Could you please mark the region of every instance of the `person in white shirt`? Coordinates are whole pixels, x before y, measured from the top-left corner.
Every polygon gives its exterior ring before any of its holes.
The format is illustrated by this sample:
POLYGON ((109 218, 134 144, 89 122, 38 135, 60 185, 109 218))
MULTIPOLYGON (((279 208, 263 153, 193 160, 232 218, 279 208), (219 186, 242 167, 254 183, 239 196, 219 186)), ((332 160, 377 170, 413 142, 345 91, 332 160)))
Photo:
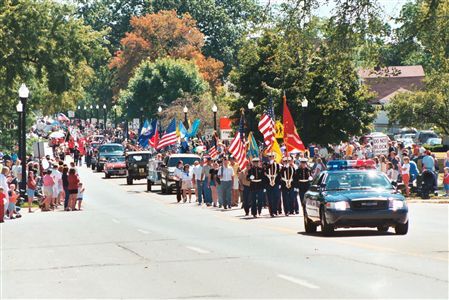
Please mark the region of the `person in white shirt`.
POLYGON ((61 204, 60 200, 60 196, 63 190, 62 185, 62 174, 58 169, 58 165, 54 164, 53 167, 52 173, 51 175, 54 181, 53 190, 53 204, 56 208, 57 207, 61 204))
POLYGON ((5 211, 8 206, 9 202, 9 185, 7 181, 7 177, 10 171, 9 167, 3 166, 2 170, 1 168, 0 181, 0 187, 4 188, 3 189, 3 192, 5 195, 4 203, 5 211))
POLYGON ((202 200, 203 182, 202 174, 203 169, 202 165, 203 161, 199 162, 200 161, 195 161, 192 169, 193 177, 193 182, 195 185, 195 192, 198 203, 200 205, 202 204, 202 200))
POLYGON ((181 186, 182 180, 183 163, 180 159, 180 161, 178 161, 177 165, 174 171, 174 178, 176 182, 176 186, 177 200, 178 204, 181 200, 181 186))
POLYGON ((13 176, 13 177, 17 178, 17 182, 19 182, 21 181, 22 173, 21 161, 20 160, 16 160, 15 164, 12 167, 11 172, 13 176))
POLYGON ((219 168, 218 172, 218 176, 220 179, 220 191, 222 195, 221 200, 222 198, 224 210, 228 208, 231 209, 232 189, 232 185, 234 177, 234 172, 233 167, 229 166, 229 162, 228 158, 225 157, 223 160, 223 166, 219 168))

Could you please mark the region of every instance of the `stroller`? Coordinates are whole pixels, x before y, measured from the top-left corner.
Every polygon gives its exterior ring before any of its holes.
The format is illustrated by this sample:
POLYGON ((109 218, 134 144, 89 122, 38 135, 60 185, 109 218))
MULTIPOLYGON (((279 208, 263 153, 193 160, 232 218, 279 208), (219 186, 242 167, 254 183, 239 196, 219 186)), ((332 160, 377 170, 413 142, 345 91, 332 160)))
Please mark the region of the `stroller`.
POLYGON ((417 183, 417 194, 423 199, 430 199, 430 195, 432 192, 434 185, 434 175, 432 171, 428 170, 424 170, 421 175, 418 176, 417 183))

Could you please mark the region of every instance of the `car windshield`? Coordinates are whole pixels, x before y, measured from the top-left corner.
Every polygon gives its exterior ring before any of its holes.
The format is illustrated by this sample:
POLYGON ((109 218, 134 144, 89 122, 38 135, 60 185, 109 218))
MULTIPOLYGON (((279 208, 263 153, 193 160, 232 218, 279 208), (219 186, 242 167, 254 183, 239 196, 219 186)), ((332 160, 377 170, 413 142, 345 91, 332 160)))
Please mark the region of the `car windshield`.
POLYGON ((329 173, 326 179, 325 186, 326 191, 336 190, 351 190, 374 189, 394 189, 387 177, 382 173, 375 171, 366 171, 364 172, 347 172, 329 173))
POLYGON ((170 158, 168 162, 168 167, 176 167, 177 164, 179 160, 183 161, 184 166, 186 164, 193 165, 195 161, 199 161, 201 159, 197 157, 178 157, 176 158, 170 158))
POLYGON ((123 157, 113 157, 109 159, 109 162, 113 163, 118 162, 124 162, 125 160, 125 158, 123 157))
POLYGON ((119 145, 102 145, 101 147, 100 145, 99 152, 102 153, 110 153, 114 152, 121 151, 123 152, 124 150, 123 146, 119 145))
POLYGON ((131 162, 135 162, 148 161, 151 156, 152 155, 146 154, 139 154, 137 155, 129 155, 128 160, 131 162))

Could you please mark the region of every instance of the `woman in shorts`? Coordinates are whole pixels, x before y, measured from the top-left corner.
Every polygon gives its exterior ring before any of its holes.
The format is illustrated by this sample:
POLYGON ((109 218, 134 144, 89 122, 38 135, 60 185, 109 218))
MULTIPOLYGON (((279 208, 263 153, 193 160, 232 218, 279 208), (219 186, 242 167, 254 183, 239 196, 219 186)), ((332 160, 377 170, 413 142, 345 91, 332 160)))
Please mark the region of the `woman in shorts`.
POLYGON ((193 184, 192 183, 192 175, 190 171, 190 167, 187 163, 186 165, 184 165, 182 173, 182 181, 183 199, 185 203, 187 199, 187 193, 189 197, 189 204, 191 201, 193 184))

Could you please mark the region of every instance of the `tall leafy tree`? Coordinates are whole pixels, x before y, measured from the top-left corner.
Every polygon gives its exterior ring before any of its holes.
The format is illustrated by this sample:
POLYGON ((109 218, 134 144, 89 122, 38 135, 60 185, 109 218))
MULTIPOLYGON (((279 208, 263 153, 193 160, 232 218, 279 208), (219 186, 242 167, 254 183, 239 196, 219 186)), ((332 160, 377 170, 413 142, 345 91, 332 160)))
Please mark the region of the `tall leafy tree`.
POLYGON ((205 44, 203 48, 203 52, 206 56, 210 56, 225 63, 225 75, 229 72, 232 66, 236 64, 237 54, 241 44, 241 40, 250 32, 252 28, 260 23, 263 19, 263 10, 256 0, 173 0, 152 0, 151 5, 154 12, 174 9, 181 15, 188 13, 197 21, 197 25, 200 30, 206 37, 205 44))
POLYGON ((198 68, 193 62, 182 59, 164 58, 155 61, 145 60, 136 68, 135 74, 130 81, 127 89, 122 91, 120 95, 119 102, 124 112, 125 110, 128 117, 140 117, 141 112, 140 107, 147 116, 155 115, 159 105, 166 106, 170 106, 172 102, 187 95, 197 97, 203 94, 207 89, 207 84, 203 79, 198 68))

